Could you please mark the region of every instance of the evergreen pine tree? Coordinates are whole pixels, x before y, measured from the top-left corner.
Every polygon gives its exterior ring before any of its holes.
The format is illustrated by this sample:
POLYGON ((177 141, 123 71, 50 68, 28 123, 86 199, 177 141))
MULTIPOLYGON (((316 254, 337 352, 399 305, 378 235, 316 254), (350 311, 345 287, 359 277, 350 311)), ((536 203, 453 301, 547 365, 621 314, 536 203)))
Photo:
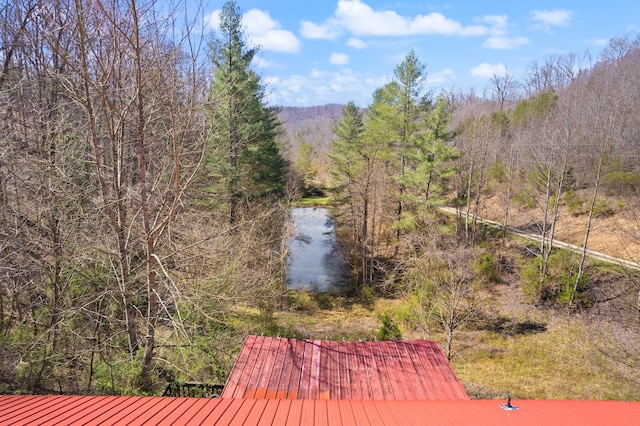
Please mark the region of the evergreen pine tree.
POLYGON ((286 169, 287 165, 280 152, 277 139, 281 131, 281 125, 277 118, 277 110, 265 105, 265 88, 251 64, 258 50, 248 46, 242 25, 242 12, 234 0, 225 2, 221 10, 218 37, 213 40, 210 54, 214 67, 211 91, 211 135, 207 160, 208 170, 212 183, 209 187, 209 192, 214 201, 228 209, 229 225, 235 225, 241 202, 264 197, 270 194, 280 194, 284 191, 286 169))

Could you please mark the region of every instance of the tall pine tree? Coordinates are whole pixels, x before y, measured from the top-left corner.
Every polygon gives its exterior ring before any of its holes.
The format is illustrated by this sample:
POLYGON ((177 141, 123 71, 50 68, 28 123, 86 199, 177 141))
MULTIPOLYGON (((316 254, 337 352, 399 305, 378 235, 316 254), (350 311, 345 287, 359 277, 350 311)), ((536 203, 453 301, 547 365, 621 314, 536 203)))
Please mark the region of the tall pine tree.
POLYGON ((396 129, 397 139, 394 143, 396 152, 397 168, 394 176, 398 186, 396 220, 396 239, 399 241, 404 229, 412 227, 414 222, 414 214, 406 204, 411 198, 410 186, 411 172, 416 166, 414 155, 416 140, 424 130, 425 125, 424 121, 425 113, 430 108, 430 99, 426 89, 426 68, 414 51, 410 51, 402 62, 394 70, 394 80, 384 87, 386 94, 385 99, 380 100, 391 106, 395 112, 395 116, 391 118, 396 129))
POLYGON ((211 45, 211 57, 214 67, 211 91, 211 127, 210 152, 208 156, 208 168, 212 184, 209 189, 214 200, 228 209, 229 225, 233 228, 236 224, 241 203, 284 192, 286 163, 281 154, 277 141, 281 129, 276 110, 265 105, 265 88, 251 64, 258 50, 248 46, 242 25, 242 13, 235 1, 230 0, 223 5, 219 18, 219 30, 211 45))
POLYGON ((415 200, 415 204, 420 205, 420 198, 429 206, 442 203, 441 195, 445 190, 444 186, 447 181, 455 172, 453 162, 458 156, 457 151, 451 143, 452 133, 449 129, 449 125, 452 112, 445 98, 441 96, 436 99, 435 104, 424 112, 423 124, 420 131, 415 134, 412 141, 409 157, 412 166, 405 174, 407 185, 411 187, 415 200))

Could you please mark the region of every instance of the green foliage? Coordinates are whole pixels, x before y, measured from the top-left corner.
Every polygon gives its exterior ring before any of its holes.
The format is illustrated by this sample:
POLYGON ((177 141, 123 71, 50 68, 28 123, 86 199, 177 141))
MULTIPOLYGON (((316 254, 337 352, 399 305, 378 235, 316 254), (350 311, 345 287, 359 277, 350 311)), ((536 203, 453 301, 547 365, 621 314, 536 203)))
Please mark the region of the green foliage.
POLYGON ((295 165, 296 171, 302 182, 303 187, 307 188, 311 186, 317 174, 317 168, 312 165, 313 146, 304 140, 301 140, 298 150, 298 156, 295 165))
POLYGON ((608 200, 601 198, 599 198, 596 202, 593 209, 594 216, 604 218, 613 216, 615 213, 615 209, 610 204, 608 200))
POLYGON ((521 288, 524 295, 526 295, 530 302, 534 302, 541 298, 542 290, 539 283, 541 271, 542 258, 538 256, 530 259, 524 263, 521 269, 521 288))
MULTIPOLYGON (((288 164, 286 160, 281 156, 279 148, 275 138, 267 138, 258 145, 248 148, 243 155, 243 162, 251 171, 248 177, 248 182, 250 190, 244 190, 245 194, 251 199, 256 198, 262 198, 269 195, 275 195, 279 196, 283 194, 285 185, 285 175, 288 164)), ((274 126, 279 125, 274 122, 274 126)))
POLYGON ((139 391, 140 385, 139 381, 141 360, 124 360, 101 355, 100 358, 94 363, 92 379, 97 393, 109 395, 140 395, 139 391))
MULTIPOLYGON (((524 177, 524 182, 525 186, 514 194, 513 200, 519 205, 530 208, 535 207, 536 203, 536 196, 542 195, 546 196, 548 194, 553 202, 553 198, 558 190, 558 185, 559 175, 550 166, 543 164, 538 164, 528 171, 524 177)), ((574 178, 572 170, 570 169, 564 172, 563 188, 569 187, 573 184, 574 178)))
POLYGON ((416 230, 417 228, 416 216, 409 212, 402 213, 402 217, 395 221, 393 225, 393 229, 405 231, 416 230))
POLYGON ((543 263, 542 257, 538 256, 526 261, 521 270, 521 284, 523 293, 533 302, 538 301, 552 303, 565 304, 577 299, 583 304, 587 303, 584 293, 589 277, 584 273, 577 287, 578 294, 574 295, 573 291, 578 274, 578 255, 565 250, 555 250, 549 257, 546 276, 540 280, 543 263))
POLYGON ((310 207, 319 206, 330 206, 331 198, 327 196, 312 196, 310 197, 305 197, 295 201, 290 204, 293 206, 301 207, 308 206, 312 206, 310 207))
POLYGON ((524 189, 514 193, 513 198, 513 202, 517 205, 528 208, 532 208, 536 206, 536 199, 529 190, 524 189))
POLYGON ((490 175, 495 181, 499 183, 504 183, 506 180, 508 171, 502 160, 498 159, 491 165, 490 175))
POLYGON ((363 138, 364 126, 362 113, 356 106, 354 102, 349 101, 343 110, 343 119, 334 126, 333 131, 336 137, 332 145, 331 153, 329 154, 332 164, 330 172, 334 179, 334 186, 340 190, 348 192, 353 189, 348 186, 360 179, 360 174, 362 169, 375 154, 375 148, 366 145, 363 138))
POLYGON ((423 194, 423 200, 430 204, 439 204, 442 200, 442 196, 446 191, 446 187, 450 178, 455 175, 456 170, 453 162, 460 156, 456 148, 449 143, 452 137, 449 127, 452 112, 446 99, 438 97, 433 107, 423 113, 426 118, 423 125, 424 131, 416 133, 411 139, 411 146, 407 151, 406 160, 409 166, 405 171, 404 183, 415 190, 417 194, 423 194))
POLYGON ((510 119, 506 112, 502 109, 491 113, 491 122, 499 128, 501 136, 506 136, 508 132, 510 124, 510 119))
POLYGON ((297 291, 292 291, 288 292, 287 303, 289 307, 295 310, 301 311, 314 312, 319 308, 311 293, 302 289, 297 291))
POLYGON ((476 258, 476 262, 475 266, 479 274, 480 278, 487 281, 491 283, 498 283, 502 282, 502 280, 495 264, 495 261, 491 253, 487 252, 480 255, 476 258))
POLYGON ((361 302, 363 304, 367 306, 371 305, 375 300, 377 296, 375 288, 368 285, 360 287, 357 291, 357 296, 361 302))
POLYGON ((615 170, 607 173, 603 176, 602 184, 610 193, 617 194, 622 194, 630 192, 634 192, 640 188, 640 173, 628 170, 615 170))
POLYGON ((220 14, 220 39, 211 42, 210 57, 214 66, 210 94, 211 99, 210 118, 211 127, 208 154, 205 162, 209 176, 208 195, 218 199, 216 204, 229 209, 230 222, 235 222, 237 209, 240 202, 273 194, 280 195, 284 191, 287 163, 281 155, 277 140, 281 132, 276 109, 267 107, 265 88, 258 75, 251 67, 257 49, 248 47, 242 25, 242 13, 234 0, 225 2, 220 14))
POLYGON ((583 213, 584 202, 573 189, 568 189, 570 190, 565 191, 563 195, 564 201, 566 205, 568 210, 573 216, 577 216, 583 213))
POLYGON ((518 126, 523 127, 529 123, 539 120, 553 107, 557 104, 558 96, 554 90, 548 90, 535 97, 524 100, 517 104, 512 114, 512 121, 518 126))
POLYGON ((396 324, 391 316, 387 313, 383 313, 379 315, 379 319, 382 324, 376 335, 377 340, 383 341, 394 340, 402 340, 402 334, 399 328, 396 324))
POLYGON ((554 189, 554 185, 549 184, 554 181, 554 173, 552 169, 546 165, 538 164, 530 170, 525 179, 525 183, 526 183, 528 187, 539 193, 545 193, 548 185, 552 195, 554 189))

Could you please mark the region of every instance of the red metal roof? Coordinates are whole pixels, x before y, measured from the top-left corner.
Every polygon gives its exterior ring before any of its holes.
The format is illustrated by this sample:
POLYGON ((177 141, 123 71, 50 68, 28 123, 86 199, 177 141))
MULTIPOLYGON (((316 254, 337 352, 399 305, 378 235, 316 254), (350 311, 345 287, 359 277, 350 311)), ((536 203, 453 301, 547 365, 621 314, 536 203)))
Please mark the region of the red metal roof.
POLYGON ((366 342, 343 342, 250 336, 246 340, 227 382, 221 396, 227 398, 278 399, 292 399, 413 400, 431 400, 468 399, 468 396, 436 342, 427 340, 366 342))
POLYGON ((638 425, 640 421, 640 402, 603 401, 512 401, 518 411, 505 411, 499 406, 506 401, 480 400, 449 400, 445 401, 423 400, 296 400, 179 398, 163 397, 62 396, 0 396, 0 425, 20 426, 25 425, 59 426, 72 425, 132 425, 300 425, 426 425, 541 425, 638 425))

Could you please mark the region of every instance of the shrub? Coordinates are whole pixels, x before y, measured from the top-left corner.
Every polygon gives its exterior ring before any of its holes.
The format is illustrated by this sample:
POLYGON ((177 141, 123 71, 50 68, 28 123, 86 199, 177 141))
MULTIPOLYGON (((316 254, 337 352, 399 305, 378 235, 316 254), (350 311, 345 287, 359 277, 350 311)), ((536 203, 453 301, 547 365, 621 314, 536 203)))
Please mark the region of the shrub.
POLYGON ((596 200, 594 207, 594 215, 597 217, 601 217, 603 218, 612 216, 615 212, 614 208, 610 205, 608 201, 603 199, 596 200))
POLYGON ((574 288, 578 272, 578 260, 575 254, 565 250, 557 250, 551 254, 547 268, 547 274, 540 282, 542 264, 543 260, 540 256, 530 259, 523 265, 521 273, 521 284, 523 293, 529 298, 531 302, 537 301, 562 304, 576 302, 581 305, 587 305, 588 301, 584 293, 587 287, 588 278, 586 274, 583 274, 574 294, 574 288))
POLYGON ((377 339, 381 341, 394 340, 402 340, 402 335, 398 327, 393 320, 389 314, 385 313, 378 316, 382 324, 376 335, 377 339))
POLYGON ((603 177, 602 184, 610 193, 617 194, 623 194, 626 192, 633 191, 639 187, 640 187, 640 174, 632 171, 618 170, 607 173, 603 177))
POLYGON ((540 271, 542 259, 538 256, 526 260, 521 269, 521 288, 524 295, 527 296, 528 300, 532 303, 538 300, 542 299, 542 289, 540 286, 540 271))
POLYGON ((303 289, 301 290, 296 290, 288 292, 288 306, 293 309, 298 311, 302 311, 313 312, 317 310, 318 306, 316 301, 313 297, 311 293, 303 289))
POLYGON ((491 283, 498 283, 502 282, 500 275, 496 268, 494 259, 491 253, 486 253, 479 256, 476 260, 476 268, 481 278, 491 283))
POLYGON ((536 206, 536 201, 530 191, 526 190, 522 190, 515 193, 513 197, 513 201, 518 205, 523 207, 532 208, 536 206))
POLYGON ((583 209, 584 201, 580 199, 580 198, 574 190, 570 189, 564 193, 564 201, 569 211, 573 216, 577 216, 583 213, 583 209))
POLYGON ((507 176, 507 169, 501 160, 497 159, 493 164, 490 171, 492 177, 496 182, 501 183, 505 183, 507 176))

